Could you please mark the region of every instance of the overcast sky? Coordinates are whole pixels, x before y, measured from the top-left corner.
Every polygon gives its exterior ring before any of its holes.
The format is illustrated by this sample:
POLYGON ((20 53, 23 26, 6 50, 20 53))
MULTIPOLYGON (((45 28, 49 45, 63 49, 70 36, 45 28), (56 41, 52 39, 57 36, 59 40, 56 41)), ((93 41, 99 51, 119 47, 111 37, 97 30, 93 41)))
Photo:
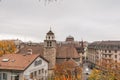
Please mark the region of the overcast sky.
POLYGON ((24 41, 35 41, 40 42, 44 40, 46 34, 49 30, 51 25, 52 30, 55 34, 56 38, 56 40, 60 41, 64 41, 66 37, 70 35, 74 37, 76 41, 83 39, 83 40, 87 41, 106 40, 120 40, 120 0, 59 0, 56 2, 51 3, 47 3, 43 2, 45 0, 41 0, 41 2, 38 1, 40 0, 1 0, 0 5, 0 39, 13 39, 11 38, 18 39, 16 38, 21 39, 24 41))

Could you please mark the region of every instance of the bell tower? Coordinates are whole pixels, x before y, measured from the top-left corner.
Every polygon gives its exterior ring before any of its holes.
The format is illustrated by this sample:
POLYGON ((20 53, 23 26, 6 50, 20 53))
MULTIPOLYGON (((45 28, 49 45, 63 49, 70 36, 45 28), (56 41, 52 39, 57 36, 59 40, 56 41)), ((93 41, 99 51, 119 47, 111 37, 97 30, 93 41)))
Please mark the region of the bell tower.
POLYGON ((51 70, 55 67, 56 61, 56 43, 55 36, 51 29, 47 32, 49 33, 46 33, 46 37, 44 41, 44 58, 46 58, 49 62, 49 70, 51 70))

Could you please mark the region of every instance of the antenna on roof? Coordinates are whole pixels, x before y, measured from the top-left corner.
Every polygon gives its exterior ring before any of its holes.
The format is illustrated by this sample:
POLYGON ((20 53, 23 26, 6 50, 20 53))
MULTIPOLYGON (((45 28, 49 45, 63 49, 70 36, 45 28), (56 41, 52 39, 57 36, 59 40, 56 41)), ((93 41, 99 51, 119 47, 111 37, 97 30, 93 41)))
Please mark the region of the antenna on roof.
POLYGON ((50 29, 51 31, 51 27, 50 25, 50 29))
POLYGON ((84 47, 84 43, 82 38, 81 37, 82 42, 81 40, 81 47, 83 48, 84 47))
POLYGON ((83 38, 81 38, 81 41, 83 41, 83 38))

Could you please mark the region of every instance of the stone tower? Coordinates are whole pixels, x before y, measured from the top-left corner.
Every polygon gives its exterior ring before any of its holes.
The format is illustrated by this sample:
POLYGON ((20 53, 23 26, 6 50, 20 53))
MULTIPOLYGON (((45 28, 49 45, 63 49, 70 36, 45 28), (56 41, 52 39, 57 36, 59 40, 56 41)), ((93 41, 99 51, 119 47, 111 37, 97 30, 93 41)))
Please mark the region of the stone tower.
POLYGON ((55 67, 56 61, 56 42, 54 33, 51 31, 51 28, 48 33, 46 35, 46 39, 44 41, 44 56, 49 62, 49 70, 51 70, 55 67))

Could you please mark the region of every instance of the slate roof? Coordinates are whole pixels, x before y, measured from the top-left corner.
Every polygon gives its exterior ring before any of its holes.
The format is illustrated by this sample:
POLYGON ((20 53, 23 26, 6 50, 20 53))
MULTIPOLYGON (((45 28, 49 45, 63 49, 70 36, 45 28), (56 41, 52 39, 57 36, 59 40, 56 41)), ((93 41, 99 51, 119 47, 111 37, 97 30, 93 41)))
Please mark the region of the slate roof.
POLYGON ((97 41, 95 42, 94 42, 88 45, 88 48, 100 49, 104 49, 105 51, 105 49, 112 50, 120 50, 120 41, 97 41))

